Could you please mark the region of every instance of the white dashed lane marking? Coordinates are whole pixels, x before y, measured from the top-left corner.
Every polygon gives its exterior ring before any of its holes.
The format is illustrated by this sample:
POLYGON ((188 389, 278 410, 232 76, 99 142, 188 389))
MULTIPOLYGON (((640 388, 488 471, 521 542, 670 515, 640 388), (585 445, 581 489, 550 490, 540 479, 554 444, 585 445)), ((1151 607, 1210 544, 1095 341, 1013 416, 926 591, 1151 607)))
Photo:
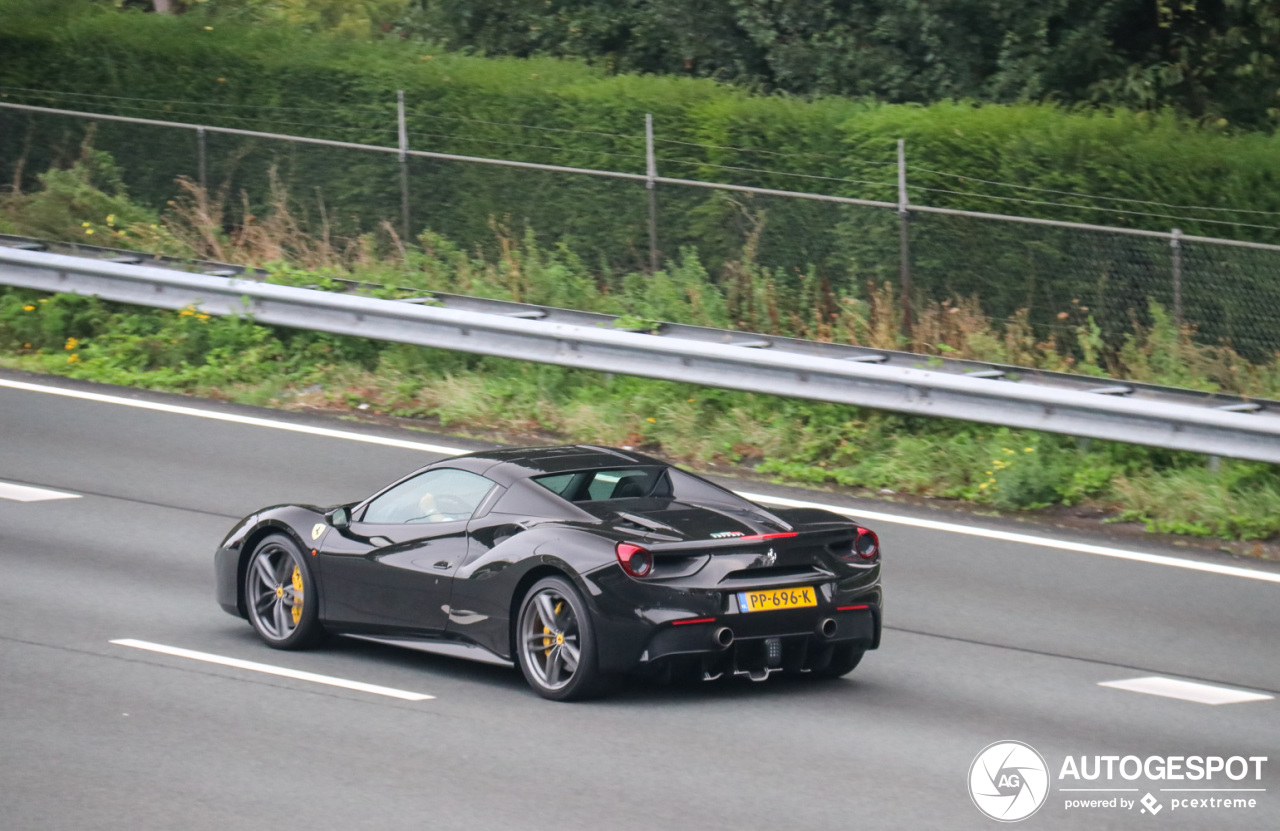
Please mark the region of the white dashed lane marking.
POLYGON ((1251 702, 1271 700, 1273 696, 1250 691, 1156 676, 1151 676, 1116 681, 1100 682, 1099 686, 1211 705, 1251 702))
POLYGON ((81 498, 79 494, 70 493, 4 482, 0 481, 0 499, 22 502, 32 502, 52 500, 81 498))
POLYGON ((132 639, 116 639, 109 643, 188 659, 331 686, 411 701, 433 700, 434 696, 313 673, 296 670, 176 647, 132 639))

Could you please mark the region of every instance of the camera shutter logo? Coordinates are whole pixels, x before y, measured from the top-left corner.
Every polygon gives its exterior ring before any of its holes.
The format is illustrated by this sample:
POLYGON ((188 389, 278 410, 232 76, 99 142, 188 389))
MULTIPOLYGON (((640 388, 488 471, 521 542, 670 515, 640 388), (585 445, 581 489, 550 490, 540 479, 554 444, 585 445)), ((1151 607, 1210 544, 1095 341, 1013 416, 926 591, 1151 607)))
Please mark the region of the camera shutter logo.
POLYGON ((991 744, 982 750, 972 762, 969 773, 969 792, 976 807, 984 814, 992 819, 1003 822, 1015 822, 1033 815, 1046 801, 1050 781, 1046 763, 1041 755, 1031 746, 1019 741, 1006 740, 991 744))

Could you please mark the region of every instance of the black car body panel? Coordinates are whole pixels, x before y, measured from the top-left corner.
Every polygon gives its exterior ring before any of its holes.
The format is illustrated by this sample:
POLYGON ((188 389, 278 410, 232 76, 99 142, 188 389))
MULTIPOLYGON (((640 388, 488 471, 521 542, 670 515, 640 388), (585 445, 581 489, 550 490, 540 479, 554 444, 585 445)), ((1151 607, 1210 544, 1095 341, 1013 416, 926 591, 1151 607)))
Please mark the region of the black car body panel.
POLYGON ((515 661, 514 618, 527 589, 548 574, 569 578, 584 599, 599 637, 599 668, 610 673, 660 669, 677 660, 700 662, 708 677, 729 671, 752 674, 787 668, 802 670, 835 644, 876 649, 881 631, 880 553, 875 538, 864 526, 839 514, 813 509, 768 510, 714 484, 640 453, 587 446, 498 450, 445 459, 426 466, 359 503, 337 506, 280 505, 255 512, 234 526, 215 554, 217 601, 229 613, 247 618, 244 594, 246 562, 257 545, 271 534, 284 534, 297 545, 315 574, 321 623, 328 631, 496 662, 515 661), (466 494, 439 493, 414 508, 414 483, 433 471, 435 480, 464 482, 466 494), (772 591, 785 589, 814 605, 747 612, 751 593, 778 602, 772 591), (618 545, 642 548, 652 567, 640 578, 623 568, 618 545), (395 512, 424 511, 406 520, 395 512))

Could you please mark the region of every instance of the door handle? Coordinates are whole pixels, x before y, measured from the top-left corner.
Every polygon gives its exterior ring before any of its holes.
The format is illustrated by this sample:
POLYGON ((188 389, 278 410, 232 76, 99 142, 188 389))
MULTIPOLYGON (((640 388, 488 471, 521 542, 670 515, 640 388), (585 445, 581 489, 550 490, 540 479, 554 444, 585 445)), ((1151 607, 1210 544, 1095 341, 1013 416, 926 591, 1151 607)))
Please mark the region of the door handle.
POLYGON ((434 563, 433 567, 437 569, 446 569, 450 568, 451 564, 447 561, 441 560, 434 563))

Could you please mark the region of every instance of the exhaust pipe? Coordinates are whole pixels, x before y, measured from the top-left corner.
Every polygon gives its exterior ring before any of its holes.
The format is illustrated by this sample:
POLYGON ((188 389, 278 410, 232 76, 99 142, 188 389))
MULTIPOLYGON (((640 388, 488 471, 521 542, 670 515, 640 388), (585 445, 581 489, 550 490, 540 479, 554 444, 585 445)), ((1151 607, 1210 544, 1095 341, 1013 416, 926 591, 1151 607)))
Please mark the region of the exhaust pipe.
POLYGON ((721 627, 714 632, 713 637, 716 644, 723 648, 729 647, 734 642, 734 635, 731 629, 727 627, 721 627))
POLYGON ((828 618, 821 621, 816 628, 816 633, 823 638, 830 638, 834 637, 837 631, 837 624, 834 619, 828 618))

